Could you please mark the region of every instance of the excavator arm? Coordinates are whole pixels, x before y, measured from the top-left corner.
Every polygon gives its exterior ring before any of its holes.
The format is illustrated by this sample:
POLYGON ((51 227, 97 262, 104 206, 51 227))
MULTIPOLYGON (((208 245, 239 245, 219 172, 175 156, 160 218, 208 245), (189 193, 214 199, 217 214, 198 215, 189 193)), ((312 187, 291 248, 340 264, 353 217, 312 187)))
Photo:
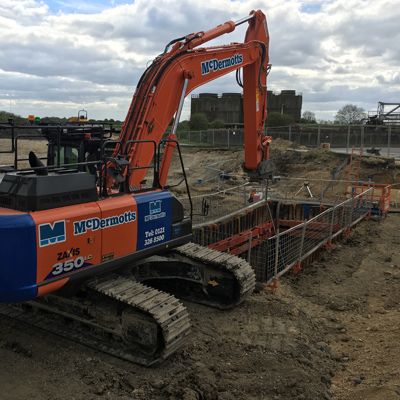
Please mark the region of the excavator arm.
MULTIPOLYGON (((158 145, 172 118, 175 122, 173 132, 169 139, 176 139, 175 132, 185 97, 196 88, 233 71, 243 68, 243 93, 245 144, 245 169, 249 171, 260 171, 260 165, 268 159, 269 142, 271 138, 263 136, 266 108, 268 61, 269 36, 265 15, 260 10, 251 12, 249 16, 235 23, 230 21, 206 32, 201 32, 184 37, 170 43, 162 54, 158 56, 141 77, 131 103, 119 140, 129 163, 129 188, 139 187, 147 171, 145 167, 149 165, 154 155, 154 146, 142 141, 153 141, 158 145), (239 25, 245 22, 249 23, 244 43, 236 43, 215 47, 198 47, 198 46, 224 34, 231 32, 239 25)), ((174 145, 167 145, 160 171, 160 185, 164 186, 174 145)), ((110 185, 112 178, 108 178, 108 185, 110 185)))

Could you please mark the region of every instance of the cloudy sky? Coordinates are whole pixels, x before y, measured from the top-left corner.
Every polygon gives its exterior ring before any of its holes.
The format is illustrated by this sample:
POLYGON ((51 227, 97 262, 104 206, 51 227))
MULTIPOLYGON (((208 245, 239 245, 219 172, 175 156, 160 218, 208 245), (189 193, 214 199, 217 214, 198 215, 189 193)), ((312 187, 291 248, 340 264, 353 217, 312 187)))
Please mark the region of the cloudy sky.
MULTIPOLYGON (((278 92, 288 89, 303 93, 303 111, 314 111, 317 119, 332 120, 339 109, 349 103, 362 107, 367 111, 376 110, 378 102, 400 102, 400 0, 184 0, 0 0, 0 109, 26 117, 26 115, 71 117, 83 108, 88 110, 89 118, 101 119, 105 118, 124 119, 137 83, 149 62, 162 52, 169 41, 190 33, 208 30, 229 20, 237 21, 248 15, 250 11, 260 9, 266 14, 270 33, 270 61, 273 67, 268 79, 268 89, 278 92)), ((208 92, 240 92, 234 76, 228 75, 199 88, 193 93, 208 92)), ((218 44, 243 41, 246 27, 244 23, 231 33, 219 38, 218 44)), ((185 101, 182 119, 189 119, 190 99, 185 101)))

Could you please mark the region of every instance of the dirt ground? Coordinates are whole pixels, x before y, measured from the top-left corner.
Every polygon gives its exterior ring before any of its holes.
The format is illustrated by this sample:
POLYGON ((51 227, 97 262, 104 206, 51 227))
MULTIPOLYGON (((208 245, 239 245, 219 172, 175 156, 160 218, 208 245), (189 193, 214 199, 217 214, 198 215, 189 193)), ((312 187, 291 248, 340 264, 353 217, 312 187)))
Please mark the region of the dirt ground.
MULTIPOLYGON (((105 399, 172 400, 294 399, 305 400, 334 399, 351 400, 383 400, 400 399, 400 346, 397 339, 400 322, 400 214, 393 212, 387 218, 364 221, 323 254, 322 258, 296 275, 290 274, 280 280, 278 290, 272 295, 268 290, 255 293, 235 310, 221 311, 183 301, 191 316, 192 334, 186 346, 163 363, 149 368, 129 363, 2 316, 0 323, 0 399, 77 400, 105 399)), ((277 141, 272 148, 273 159, 285 173, 306 179, 323 174, 329 178, 343 161, 318 151, 307 153, 293 151, 294 145, 277 141)), ((200 172, 214 160, 231 159, 233 155, 223 151, 204 151, 184 149, 186 167, 193 187, 202 176, 200 172)), ((398 184, 397 168, 386 163, 371 162, 363 167, 363 173, 378 177, 381 183, 398 184)), ((238 163, 244 157, 241 151, 233 154, 238 163)))

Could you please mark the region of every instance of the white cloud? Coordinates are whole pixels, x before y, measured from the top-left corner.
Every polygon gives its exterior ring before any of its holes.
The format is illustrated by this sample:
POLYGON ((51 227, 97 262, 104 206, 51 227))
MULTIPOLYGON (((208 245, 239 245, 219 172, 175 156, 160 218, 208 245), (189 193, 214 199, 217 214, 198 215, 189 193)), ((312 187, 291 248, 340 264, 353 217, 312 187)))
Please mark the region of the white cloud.
MULTIPOLYGON (((397 50, 400 37, 398 26, 400 10, 394 1, 380 0, 242 0, 238 1, 220 0, 206 3, 195 0, 138 0, 128 3, 118 0, 82 0, 75 3, 50 0, 2 0, 0 7, 0 80, 0 109, 8 110, 10 106, 15 113, 25 116, 36 110, 42 116, 50 115, 71 116, 84 106, 89 112, 89 117, 124 119, 137 83, 149 62, 162 52, 169 41, 193 32, 205 31, 229 20, 238 21, 254 9, 262 9, 267 16, 270 35, 270 61, 273 66, 268 83, 270 91, 293 89, 303 93, 303 110, 315 111, 317 118, 332 119, 338 109, 350 102, 369 110, 376 108, 378 101, 397 102, 400 85, 398 69, 400 55, 397 50)), ((233 92, 242 90, 236 85, 234 76, 229 75, 199 88, 195 92, 233 92)), ((237 30, 214 41, 209 45, 243 41, 246 27, 244 23, 237 30)), ((190 111, 190 103, 187 99, 182 118, 187 118, 190 111)))

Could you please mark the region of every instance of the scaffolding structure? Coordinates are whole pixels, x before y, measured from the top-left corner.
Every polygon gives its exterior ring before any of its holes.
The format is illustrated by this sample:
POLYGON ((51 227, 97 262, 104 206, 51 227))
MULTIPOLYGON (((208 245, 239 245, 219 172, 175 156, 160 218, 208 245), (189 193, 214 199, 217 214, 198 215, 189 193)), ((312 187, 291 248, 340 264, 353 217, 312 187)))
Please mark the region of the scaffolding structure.
POLYGON ((369 112, 367 124, 372 125, 400 125, 400 103, 392 103, 378 102, 377 112, 369 112))

